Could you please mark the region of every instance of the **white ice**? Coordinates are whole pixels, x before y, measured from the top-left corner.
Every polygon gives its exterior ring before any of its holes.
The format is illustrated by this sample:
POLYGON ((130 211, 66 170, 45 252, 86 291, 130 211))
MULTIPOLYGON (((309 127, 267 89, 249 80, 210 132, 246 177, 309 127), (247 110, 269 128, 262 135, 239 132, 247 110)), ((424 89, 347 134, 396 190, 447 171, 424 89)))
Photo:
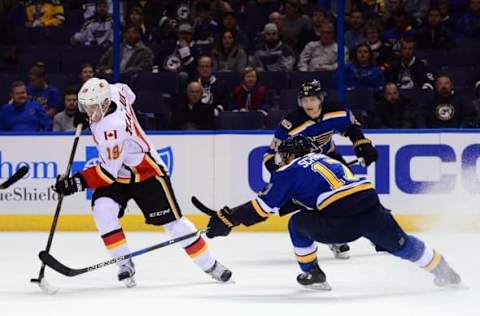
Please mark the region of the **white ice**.
MULTIPOLYGON (((40 262, 35 255, 46 246, 47 233, 0 233, 0 316, 23 315, 33 316, 48 315, 84 316, 88 315, 171 316, 220 315, 224 316, 243 315, 247 316, 258 315, 272 316, 283 315, 326 315, 373 316, 408 315, 463 316, 480 315, 480 290, 479 255, 480 233, 434 233, 416 234, 446 256, 447 260, 461 275, 464 281, 464 289, 441 289, 434 286, 431 275, 410 263, 385 254, 375 254, 368 241, 360 240, 351 244, 352 258, 344 261, 334 260, 327 246, 319 245, 319 260, 333 289, 329 292, 318 292, 301 288, 295 280, 299 270, 293 256, 288 235, 284 233, 234 233, 229 237, 209 240, 210 248, 220 261, 232 269, 234 282, 219 284, 197 269, 182 250, 173 245, 136 258, 137 288, 126 289, 116 279, 116 266, 108 267, 76 277, 68 278, 47 269, 46 279, 61 290, 55 295, 44 295, 29 279, 38 275, 40 262)), ((51 253, 68 266, 80 268, 109 259, 102 243, 96 233, 56 233, 51 253)), ((126 233, 132 251, 168 239, 164 233, 126 233)))

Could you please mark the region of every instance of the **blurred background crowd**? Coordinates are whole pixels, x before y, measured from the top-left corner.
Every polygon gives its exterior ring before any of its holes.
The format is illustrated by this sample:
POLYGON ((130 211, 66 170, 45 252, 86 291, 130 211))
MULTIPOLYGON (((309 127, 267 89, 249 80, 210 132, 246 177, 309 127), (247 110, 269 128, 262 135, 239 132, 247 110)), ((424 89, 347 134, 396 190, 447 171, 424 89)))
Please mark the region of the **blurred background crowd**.
MULTIPOLYGON (((130 85, 136 94, 135 110, 144 127, 149 130, 216 129, 274 129, 283 116, 297 106, 297 90, 301 82, 314 78, 319 80, 327 94, 326 103, 350 108, 365 128, 480 128, 480 0, 345 0, 344 69, 338 69, 336 1, 324 0, 256 0, 162 0, 130 0, 120 2, 121 37, 120 60, 121 81, 130 85), (339 71, 345 76, 345 101, 338 97, 337 83, 339 71)), ((112 80, 114 55, 112 47, 114 32, 112 0, 28 1, 0 0, 0 131, 72 131, 77 93, 83 82, 94 76, 112 80)))

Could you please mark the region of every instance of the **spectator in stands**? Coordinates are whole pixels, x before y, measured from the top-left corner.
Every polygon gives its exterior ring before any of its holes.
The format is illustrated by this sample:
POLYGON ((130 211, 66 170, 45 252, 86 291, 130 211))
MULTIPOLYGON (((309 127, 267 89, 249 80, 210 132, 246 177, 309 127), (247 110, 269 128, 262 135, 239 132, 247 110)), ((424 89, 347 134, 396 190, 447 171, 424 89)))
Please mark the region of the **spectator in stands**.
POLYGON ((366 23, 365 27, 365 31, 366 43, 370 48, 372 52, 376 65, 381 68, 385 72, 389 68, 393 60, 393 54, 391 48, 383 43, 383 41, 379 38, 382 31, 381 25, 375 21, 371 20, 366 23))
POLYGON ((391 29, 387 30, 383 35, 383 39, 386 45, 390 47, 396 56, 400 56, 400 48, 402 39, 414 39, 416 34, 413 26, 409 23, 407 15, 404 11, 399 11, 394 13, 393 17, 395 26, 391 29))
POLYGON ((56 0, 38 0, 36 1, 30 1, 25 4, 26 23, 25 24, 26 27, 58 27, 64 24, 65 21, 64 10, 63 6, 60 1, 56 0))
POLYGON ((113 20, 112 16, 108 14, 108 5, 106 0, 97 0, 95 4, 95 15, 91 18, 85 21, 81 30, 73 35, 71 39, 71 44, 94 45, 98 45, 104 47, 110 46, 113 42, 113 20))
POLYGON ((95 75, 95 70, 94 68, 91 64, 87 63, 86 63, 81 66, 80 71, 79 77, 82 85, 89 79, 94 77, 95 75))
MULTIPOLYGON (((299 58, 298 67, 299 71, 334 71, 338 68, 337 61, 338 46, 335 40, 334 25, 328 22, 322 25, 320 32, 320 40, 308 43, 302 52, 299 58)), ((345 61, 348 61, 348 50, 345 46, 345 61)))
POLYGON ((160 43, 163 41, 172 41, 177 39, 177 36, 176 21, 166 16, 162 16, 164 17, 161 17, 157 27, 153 27, 153 33, 154 41, 160 43))
POLYGON ((449 0, 438 0, 438 4, 437 4, 442 16, 442 22, 450 31, 454 31, 456 27, 456 23, 454 19, 451 17, 450 12, 450 5, 449 0))
POLYGON ((365 42, 364 31, 363 27, 364 23, 363 14, 360 10, 353 10, 350 15, 350 30, 346 31, 344 35, 345 44, 351 52, 358 44, 365 42))
POLYGON ((214 129, 215 127, 214 121, 215 117, 214 112, 214 106, 210 104, 207 104, 202 101, 202 96, 203 92, 202 85, 198 82, 195 81, 188 84, 187 88, 186 99, 184 103, 174 107, 170 123, 170 129, 177 129, 189 130, 196 129, 214 129))
POLYGON ((231 12, 226 12, 222 18, 221 33, 225 31, 229 31, 236 37, 237 41, 239 44, 245 51, 249 49, 250 45, 249 44, 249 40, 247 34, 240 29, 237 23, 237 21, 235 15, 231 12))
POLYGON ((414 128, 416 125, 416 121, 417 111, 414 103, 411 99, 407 98, 400 94, 399 90, 395 83, 390 82, 385 85, 382 97, 376 102, 374 111, 370 120, 370 128, 414 128))
POLYGON ((298 46, 298 40, 301 33, 309 31, 312 27, 310 18, 306 15, 302 15, 300 4, 298 0, 287 0, 285 6, 285 14, 282 18, 281 23, 281 27, 280 32, 282 40, 285 44, 291 47, 296 49, 298 46))
POLYGON ((212 44, 217 36, 219 32, 219 27, 216 21, 212 18, 210 3, 207 1, 201 0, 196 3, 195 8, 196 18, 195 16, 193 27, 194 25, 194 38, 197 44, 212 44))
POLYGON ((419 48, 452 48, 454 45, 454 40, 452 32, 443 24, 440 9, 433 7, 428 10, 428 15, 427 24, 422 27, 417 33, 416 40, 419 48))
POLYGON ((410 39, 404 39, 401 43, 401 57, 392 64, 387 74, 388 81, 394 82, 402 89, 420 88, 425 89, 433 89, 434 76, 428 69, 424 62, 415 56, 415 42, 410 39))
POLYGON ((142 9, 139 7, 134 7, 129 11, 129 15, 127 21, 127 25, 130 26, 134 26, 138 28, 141 32, 141 38, 142 42, 147 43, 151 42, 152 38, 151 30, 149 25, 145 24, 145 22, 142 9))
POLYGON ((411 18, 415 19, 417 25, 421 25, 423 21, 423 20, 427 15, 430 5, 431 0, 403 0, 403 5, 404 9, 408 16, 413 17, 411 18))
POLYGON ((432 99, 424 110, 423 117, 427 128, 450 128, 471 127, 476 117, 475 111, 472 105, 465 103, 463 97, 455 93, 453 80, 447 75, 443 74, 438 76, 435 82, 435 91, 432 99))
MULTIPOLYGON (((83 17, 85 21, 90 19, 93 18, 96 12, 96 8, 97 0, 82 0, 83 17)), ((123 26, 125 23, 125 18, 127 10, 126 9, 126 1, 120 1, 120 22, 123 26)), ((107 12, 111 15, 113 15, 113 0, 105 0, 107 4, 107 12)))
POLYGON ((165 6, 164 1, 156 0, 129 0, 127 6, 129 12, 131 12, 132 8, 137 7, 142 10, 142 15, 145 21, 145 25, 150 28, 154 26, 158 25, 161 15, 165 10, 165 6))
POLYGON ((265 71, 292 71, 295 63, 294 53, 291 47, 285 44, 280 40, 278 28, 275 24, 269 23, 265 25, 263 34, 264 38, 264 42, 255 51, 251 62, 255 69, 260 72, 265 71))
POLYGON ((267 88, 263 85, 259 84, 257 78, 257 73, 253 67, 246 67, 241 74, 241 84, 234 89, 234 102, 233 109, 238 110, 243 112, 252 111, 258 111, 266 116, 268 114, 267 93, 267 88))
POLYGON ((39 131, 46 131, 51 130, 52 126, 51 120, 42 106, 31 100, 28 100, 27 90, 25 84, 20 81, 14 81, 11 86, 11 95, 12 103, 3 105, 0 109, 0 131, 26 132, 39 131))
POLYGON ((74 120, 74 114, 77 108, 77 94, 78 90, 72 87, 73 88, 67 88, 64 93, 64 110, 56 114, 53 119, 53 131, 75 131, 74 120))
POLYGON ((219 39, 211 54, 213 63, 213 71, 218 72, 229 72, 227 71, 240 72, 245 68, 247 64, 247 56, 244 50, 238 43, 234 35, 231 31, 223 31, 221 34, 219 39))
POLYGON ((39 62, 32 67, 29 72, 29 83, 27 87, 27 92, 30 99, 34 101, 38 104, 42 106, 48 114, 51 119, 54 115, 61 110, 61 97, 59 92, 57 88, 47 83, 46 78, 46 72, 45 65, 39 62))
POLYGON ((395 13, 400 11, 404 11, 403 1, 401 0, 386 0, 384 4, 383 13, 383 21, 386 29, 390 29, 390 28, 394 27, 395 23, 394 18, 395 13))
POLYGON ((218 115, 220 111, 228 109, 230 102, 230 96, 228 88, 223 81, 217 79, 213 74, 213 63, 211 57, 207 56, 203 56, 198 60, 197 73, 198 77, 197 81, 201 84, 203 90, 202 97, 202 103, 213 105, 215 108, 215 114, 218 115))
POLYGON ((469 38, 477 40, 480 40, 480 0, 470 0, 469 9, 459 20, 456 27, 456 34, 461 38, 469 38))
MULTIPOLYGON (((129 26, 126 31, 126 35, 125 40, 122 44, 120 50, 120 73, 138 73, 144 71, 151 71, 152 69, 154 56, 152 51, 141 41, 141 32, 136 26, 129 26)), ((101 58, 97 66, 97 68, 100 73, 109 75, 113 73, 113 46, 107 50, 107 51, 101 58)))
POLYGON ((282 29, 282 16, 280 12, 276 11, 273 11, 269 16, 269 23, 272 23, 276 25, 279 31, 282 29))
POLYGON ((319 7, 315 7, 312 12, 311 18, 312 24, 312 28, 309 30, 301 33, 299 36, 297 51, 300 53, 309 42, 316 41, 320 40, 320 30, 323 23, 327 22, 327 17, 326 13, 323 9, 319 7))
POLYGON ((353 57, 352 63, 345 65, 345 85, 347 89, 370 88, 375 92, 382 90, 384 85, 384 77, 383 73, 374 63, 374 56, 369 46, 365 43, 361 43, 355 47, 353 57))
MULTIPOLYGON (((178 26, 178 40, 174 49, 168 56, 163 59, 163 68, 168 71, 180 73, 182 77, 189 79, 188 78, 193 76, 196 69, 199 53, 195 41, 193 41, 193 27, 189 24, 185 23, 178 26)), ((183 86, 185 89, 186 85, 183 86)))

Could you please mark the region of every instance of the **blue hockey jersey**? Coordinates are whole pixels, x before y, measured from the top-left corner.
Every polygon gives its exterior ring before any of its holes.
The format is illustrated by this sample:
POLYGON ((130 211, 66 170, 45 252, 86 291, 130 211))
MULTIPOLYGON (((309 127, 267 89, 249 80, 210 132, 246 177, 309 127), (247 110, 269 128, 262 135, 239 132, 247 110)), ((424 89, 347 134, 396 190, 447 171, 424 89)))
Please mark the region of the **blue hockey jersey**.
POLYGON ((274 172, 268 185, 252 202, 255 209, 262 217, 278 214, 282 205, 291 200, 301 208, 309 210, 317 210, 337 216, 347 216, 362 211, 366 206, 378 204, 378 197, 370 181, 355 175, 343 164, 325 155, 317 153, 312 153, 296 159, 274 172))

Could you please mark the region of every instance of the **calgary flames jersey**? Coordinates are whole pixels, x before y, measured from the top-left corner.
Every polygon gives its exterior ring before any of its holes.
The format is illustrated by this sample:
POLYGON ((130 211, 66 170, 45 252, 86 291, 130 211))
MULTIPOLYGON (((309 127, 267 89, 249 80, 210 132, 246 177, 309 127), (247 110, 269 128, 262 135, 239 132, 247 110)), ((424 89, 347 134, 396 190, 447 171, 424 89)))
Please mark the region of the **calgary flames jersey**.
POLYGON ((126 183, 134 183, 144 181, 156 176, 165 176, 167 171, 161 159, 152 145, 147 138, 145 133, 140 126, 133 110, 132 105, 135 100, 135 95, 126 84, 110 84, 112 105, 102 119, 97 122, 91 122, 90 127, 94 141, 99 153, 99 164, 85 169, 81 174, 85 179, 89 188, 95 188, 109 186, 115 182, 126 183))

